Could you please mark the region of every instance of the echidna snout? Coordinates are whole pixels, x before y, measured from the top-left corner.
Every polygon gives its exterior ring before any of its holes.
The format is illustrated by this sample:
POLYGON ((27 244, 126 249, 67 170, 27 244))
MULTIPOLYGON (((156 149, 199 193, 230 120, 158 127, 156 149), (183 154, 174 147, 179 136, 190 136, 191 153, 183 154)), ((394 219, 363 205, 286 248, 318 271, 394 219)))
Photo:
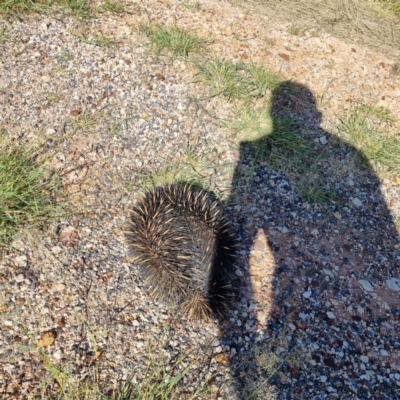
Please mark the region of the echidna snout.
POLYGON ((192 319, 206 319, 213 313, 223 316, 230 302, 231 294, 229 281, 234 264, 235 254, 234 255, 235 241, 230 230, 228 220, 219 202, 213 199, 210 192, 191 185, 181 184, 171 184, 157 187, 147 192, 132 209, 125 235, 133 259, 139 266, 145 282, 156 299, 172 304, 176 304, 192 319))

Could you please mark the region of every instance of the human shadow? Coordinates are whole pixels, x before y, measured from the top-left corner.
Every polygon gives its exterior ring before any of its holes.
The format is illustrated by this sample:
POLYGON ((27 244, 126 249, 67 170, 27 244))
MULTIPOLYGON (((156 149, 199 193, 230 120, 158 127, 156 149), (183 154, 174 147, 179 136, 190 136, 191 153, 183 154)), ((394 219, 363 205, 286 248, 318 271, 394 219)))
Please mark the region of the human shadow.
POLYGON ((363 154, 347 142, 331 134, 321 126, 322 116, 311 91, 304 86, 293 82, 283 82, 273 92, 269 115, 272 120, 271 129, 256 139, 244 139, 240 145, 240 157, 235 169, 228 209, 240 243, 236 281, 238 301, 225 323, 221 323, 221 343, 227 351, 233 384, 232 393, 239 399, 262 398, 300 399, 305 398, 371 398, 378 393, 394 398, 398 395, 398 386, 388 378, 389 371, 394 372, 400 356, 399 318, 400 314, 399 292, 395 290, 396 282, 400 286, 400 262, 399 238, 394 221, 381 190, 380 180, 363 154))

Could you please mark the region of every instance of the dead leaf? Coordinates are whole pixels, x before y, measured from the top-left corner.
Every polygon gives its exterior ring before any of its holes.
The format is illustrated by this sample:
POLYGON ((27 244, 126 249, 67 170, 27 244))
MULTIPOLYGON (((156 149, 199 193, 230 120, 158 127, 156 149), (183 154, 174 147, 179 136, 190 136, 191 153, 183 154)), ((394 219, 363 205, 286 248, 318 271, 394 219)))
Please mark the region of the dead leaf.
POLYGON ((339 212, 335 212, 333 215, 339 220, 341 219, 341 214, 339 212))
POLYGON ((288 61, 290 60, 290 56, 287 54, 283 53, 279 53, 279 55, 283 60, 288 61))
POLYGON ((4 312, 7 308, 7 305, 5 304, 1 306, 0 307, 0 312, 4 312))
POLYGON ((287 316, 287 318, 289 321, 293 321, 297 320, 299 314, 301 310, 301 307, 297 306, 299 307, 294 307, 294 309, 290 310, 290 311, 287 316))
POLYGON ((104 351, 100 349, 97 349, 95 352, 95 356, 97 360, 101 359, 104 355, 104 351))
POLYGON ((71 116, 75 117, 79 116, 82 112, 82 110, 72 110, 70 113, 71 116))
POLYGON ((305 322, 301 319, 297 319, 295 322, 295 325, 299 328, 303 330, 305 330, 307 326, 305 322))
POLYGON ((69 226, 63 230, 60 234, 58 240, 60 242, 69 247, 73 247, 74 243, 78 236, 78 232, 73 226, 69 226))
POLYGON ((83 31, 81 30, 71 30, 68 32, 75 36, 81 36, 83 35, 83 31))
POLYGON ((216 361, 220 364, 227 365, 229 363, 229 359, 227 355, 224 353, 220 353, 215 356, 216 361))
POLYGON ((55 340, 55 333, 51 331, 50 331, 42 334, 37 344, 37 346, 38 348, 45 347, 49 346, 53 344, 55 340))

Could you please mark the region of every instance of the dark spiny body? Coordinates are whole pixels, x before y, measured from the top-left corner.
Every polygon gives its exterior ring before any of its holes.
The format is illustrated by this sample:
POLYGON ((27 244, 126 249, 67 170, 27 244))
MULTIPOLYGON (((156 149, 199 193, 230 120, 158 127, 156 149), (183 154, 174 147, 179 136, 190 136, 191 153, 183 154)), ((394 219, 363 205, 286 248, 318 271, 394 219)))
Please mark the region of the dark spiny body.
POLYGON ((230 295, 229 279, 234 263, 234 239, 230 231, 228 221, 219 203, 213 199, 209 192, 190 185, 174 184, 157 187, 145 194, 132 211, 125 235, 134 261, 140 266, 145 282, 151 289, 154 296, 160 300, 180 305, 191 319, 208 318, 212 312, 222 315, 229 303, 230 295))

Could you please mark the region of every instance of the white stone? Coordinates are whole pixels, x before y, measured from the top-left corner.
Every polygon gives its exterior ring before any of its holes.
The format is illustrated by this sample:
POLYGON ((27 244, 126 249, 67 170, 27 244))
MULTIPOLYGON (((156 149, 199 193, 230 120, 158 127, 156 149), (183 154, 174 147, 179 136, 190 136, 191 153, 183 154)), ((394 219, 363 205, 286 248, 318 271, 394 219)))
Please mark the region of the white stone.
POLYGON ((61 350, 59 350, 53 353, 53 357, 58 360, 60 360, 62 358, 62 354, 61 350))
POLYGON ((325 135, 321 137, 320 136, 319 140, 321 144, 325 145, 329 142, 328 141, 325 135))
POLYGON ((362 285, 363 289, 369 292, 375 291, 374 290, 374 289, 370 282, 366 280, 359 280, 359 283, 362 285))
POLYGON ((369 357, 364 355, 361 355, 360 358, 363 363, 368 364, 369 362, 369 357))
POLYGON ((306 321, 307 317, 306 314, 302 313, 299 313, 299 318, 303 320, 304 321, 306 321))
POLYGON ((358 313, 363 314, 364 313, 364 309, 360 306, 358 306, 357 309, 358 313))
POLYGON ((62 250, 63 249, 59 246, 55 246, 52 248, 52 252, 55 254, 59 254, 62 250))
POLYGON ((352 203, 358 207, 361 207, 362 205, 362 204, 361 200, 357 198, 353 198, 352 201, 352 203))
POLYGON ((4 323, 4 325, 8 326, 12 326, 13 324, 13 322, 9 320, 5 320, 4 323))
POLYGON ((286 233, 290 232, 289 231, 287 227, 283 227, 281 231, 281 232, 285 234, 286 233))
POLYGON ((217 353, 221 353, 223 350, 221 346, 217 346, 219 347, 216 347, 215 352, 217 353))
POLYGON ((16 276, 15 281, 19 283, 24 281, 25 278, 23 274, 20 274, 16 276))
POLYGON ((327 381, 327 376, 322 375, 320 378, 320 380, 323 384, 324 383, 327 381))
POLYGON ((326 313, 329 319, 335 319, 335 317, 334 313, 333 313, 329 311, 326 313))
POLYGON ((394 278, 390 278, 392 279, 386 281, 389 288, 396 291, 400 291, 399 280, 398 280, 394 278))
POLYGON ((15 262, 18 266, 25 267, 27 263, 27 257, 24 255, 20 255, 22 256, 18 256, 15 258, 15 262))
POLYGON ((231 356, 235 356, 237 353, 236 349, 234 348, 233 348, 230 350, 231 356))
POLYGON ((310 232, 312 234, 310 235, 317 236, 319 233, 318 229, 315 229, 310 232))
POLYGON ((387 351, 384 349, 380 349, 380 352, 382 356, 388 356, 389 355, 387 351))
POLYGON ((55 134, 56 132, 56 130, 51 128, 50 128, 46 130, 46 134, 51 135, 55 134))
POLYGON ((312 292, 311 291, 307 291, 303 293, 303 297, 308 298, 310 298, 312 294, 312 292))

